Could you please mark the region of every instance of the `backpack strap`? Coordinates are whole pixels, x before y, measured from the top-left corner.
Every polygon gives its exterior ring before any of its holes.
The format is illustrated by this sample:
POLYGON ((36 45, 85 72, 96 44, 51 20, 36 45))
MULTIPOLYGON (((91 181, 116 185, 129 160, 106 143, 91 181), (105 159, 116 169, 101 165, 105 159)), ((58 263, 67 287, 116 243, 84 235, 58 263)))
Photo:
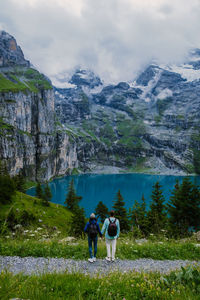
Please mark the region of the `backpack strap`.
POLYGON ((114 222, 113 220, 112 222, 109 216, 109 221, 111 224, 116 223, 116 218, 114 218, 114 222))

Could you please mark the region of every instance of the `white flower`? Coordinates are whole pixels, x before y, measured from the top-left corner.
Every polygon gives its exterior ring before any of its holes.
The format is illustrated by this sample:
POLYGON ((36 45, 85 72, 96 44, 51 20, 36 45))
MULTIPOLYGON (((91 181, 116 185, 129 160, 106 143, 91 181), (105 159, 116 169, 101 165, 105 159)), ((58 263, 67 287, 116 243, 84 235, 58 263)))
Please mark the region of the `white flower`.
POLYGON ((30 234, 30 238, 31 237, 35 236, 35 234, 30 234))
POLYGON ((18 224, 14 226, 14 229, 17 229, 22 227, 22 225, 20 224, 18 224))

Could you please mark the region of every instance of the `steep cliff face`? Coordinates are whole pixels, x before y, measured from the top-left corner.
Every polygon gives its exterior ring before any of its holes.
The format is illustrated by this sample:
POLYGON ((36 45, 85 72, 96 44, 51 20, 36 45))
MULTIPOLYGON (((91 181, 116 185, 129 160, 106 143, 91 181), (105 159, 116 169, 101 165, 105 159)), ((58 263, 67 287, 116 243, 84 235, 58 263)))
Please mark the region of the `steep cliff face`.
POLYGON ((5 160, 9 171, 13 176, 21 170, 31 179, 47 180, 54 176, 63 174, 77 166, 77 157, 75 144, 69 140, 69 137, 65 131, 58 129, 54 109, 54 92, 51 84, 47 78, 36 70, 30 67, 28 62, 24 59, 23 53, 13 37, 4 32, 0 34, 0 61, 2 61, 2 67, 0 67, 0 159, 5 160))
POLYGON ((64 174, 76 168, 80 168, 83 172, 94 171, 136 171, 175 174, 200 173, 200 50, 196 49, 185 63, 179 66, 168 66, 150 65, 132 82, 121 82, 115 85, 104 85, 100 78, 90 71, 82 70, 77 70, 69 82, 65 82, 69 88, 53 88, 49 79, 30 66, 29 62, 25 59, 21 49, 14 38, 5 32, 0 32, 0 159, 5 160, 11 174, 17 174, 21 168, 27 176, 32 179, 47 180, 54 176, 64 174))
POLYGON ((23 53, 20 47, 18 46, 16 41, 15 38, 10 35, 4 31, 0 31, 0 67, 6 67, 15 66, 17 65, 29 67, 30 65, 29 61, 25 60, 23 53))
POLYGON ((132 82, 121 82, 116 85, 103 85, 100 79, 96 80, 97 76, 88 76, 85 70, 84 75, 84 83, 81 79, 83 71, 78 70, 72 78, 76 78, 76 81, 69 81, 75 85, 65 89, 56 89, 56 98, 55 107, 61 121, 77 139, 78 158, 80 166, 85 170, 94 170, 100 166, 107 165, 121 168, 126 171, 143 171, 170 174, 200 173, 200 58, 199 51, 195 50, 184 64, 177 66, 166 66, 150 65, 132 82), (94 86, 94 80, 99 84, 94 86))

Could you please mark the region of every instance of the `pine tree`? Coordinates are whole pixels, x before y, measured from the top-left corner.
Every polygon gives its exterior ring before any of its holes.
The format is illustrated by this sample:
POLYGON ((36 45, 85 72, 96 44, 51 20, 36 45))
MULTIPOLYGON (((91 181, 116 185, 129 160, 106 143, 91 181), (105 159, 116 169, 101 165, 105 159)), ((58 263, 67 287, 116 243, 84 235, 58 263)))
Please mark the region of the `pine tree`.
POLYGON ((15 193, 16 191, 15 184, 12 178, 8 175, 2 175, 1 173, 0 178, 0 204, 6 204, 11 202, 12 201, 12 197, 15 193))
POLYGON ((42 183, 38 182, 36 188, 36 197, 40 199, 43 199, 44 197, 44 196, 41 184, 42 183))
POLYGON ((9 175, 6 163, 5 161, 1 161, 0 159, 0 175, 3 176, 9 176, 9 175))
POLYGON ((43 202, 45 206, 49 206, 49 203, 52 197, 52 195, 51 190, 48 184, 46 182, 43 195, 43 202))
POLYGON ((95 210, 95 212, 96 216, 100 218, 100 222, 103 223, 104 221, 108 216, 109 212, 108 211, 108 207, 107 209, 106 205, 104 205, 102 201, 100 201, 97 206, 95 210))
POLYGON ((174 235, 177 236, 184 236, 188 234, 193 229, 198 231, 200 224, 199 219, 200 221, 200 191, 198 187, 189 180, 189 178, 184 178, 181 185, 177 182, 172 193, 172 195, 168 204, 168 209, 170 226, 174 235))
POLYGON ((143 235, 147 235, 149 231, 148 228, 148 222, 147 217, 146 204, 145 199, 143 194, 142 196, 141 203, 140 203, 137 201, 135 201, 133 207, 131 211, 131 215, 130 215, 133 226, 137 227, 142 233, 143 235))
POLYGON ((25 179, 23 175, 22 171, 20 171, 19 174, 18 174, 13 178, 15 183, 16 187, 17 190, 23 193, 25 193, 25 189, 24 187, 25 183, 25 179))
POLYGON ((8 172, 8 171, 5 160, 3 163, 0 159, 0 204, 6 204, 11 202, 12 200, 12 198, 16 191, 16 188, 14 180, 11 177, 8 172))
POLYGON ((151 231, 152 232, 156 234, 160 233, 161 230, 164 229, 167 221, 166 214, 166 207, 164 204, 165 199, 162 193, 161 186, 158 181, 153 185, 152 196, 151 194, 152 201, 150 205, 150 210, 148 213, 148 217, 149 227, 151 231))
POLYGON ((78 204, 82 198, 82 196, 77 196, 76 193, 74 186, 74 182, 73 178, 70 182, 68 187, 68 191, 65 202, 63 202, 67 205, 66 206, 69 210, 74 211, 78 205, 78 204))
POLYGON ((119 190, 117 193, 114 203, 113 208, 115 212, 115 217, 119 219, 120 224, 120 228, 123 233, 123 231, 125 232, 129 230, 129 224, 128 219, 127 212, 124 206, 125 206, 125 201, 124 203, 123 198, 119 190))
POLYGON ((82 236, 83 232, 84 232, 85 222, 85 216, 84 209, 79 207, 78 205, 76 206, 75 206, 73 210, 73 214, 71 218, 71 231, 72 235, 77 236, 77 237, 82 236))

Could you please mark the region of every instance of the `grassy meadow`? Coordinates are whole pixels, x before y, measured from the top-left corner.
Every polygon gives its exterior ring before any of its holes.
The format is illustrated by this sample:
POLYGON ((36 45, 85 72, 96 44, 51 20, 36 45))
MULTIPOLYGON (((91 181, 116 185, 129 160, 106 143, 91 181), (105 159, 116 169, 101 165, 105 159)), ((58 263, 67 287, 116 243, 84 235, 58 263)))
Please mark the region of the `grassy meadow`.
POLYGON ((184 300, 195 299, 199 299, 200 287, 200 270, 189 268, 177 272, 173 272, 167 275, 162 276, 158 273, 152 273, 148 274, 142 273, 114 273, 104 276, 98 276, 93 277, 77 273, 71 274, 67 273, 61 274, 45 274, 38 276, 24 276, 21 274, 15 276, 7 272, 2 272, 0 275, 0 291, 1 299, 4 300, 15 298, 35 300, 38 299, 44 300, 49 299, 53 300, 58 299, 110 299, 130 300, 135 299, 180 299, 184 300))

